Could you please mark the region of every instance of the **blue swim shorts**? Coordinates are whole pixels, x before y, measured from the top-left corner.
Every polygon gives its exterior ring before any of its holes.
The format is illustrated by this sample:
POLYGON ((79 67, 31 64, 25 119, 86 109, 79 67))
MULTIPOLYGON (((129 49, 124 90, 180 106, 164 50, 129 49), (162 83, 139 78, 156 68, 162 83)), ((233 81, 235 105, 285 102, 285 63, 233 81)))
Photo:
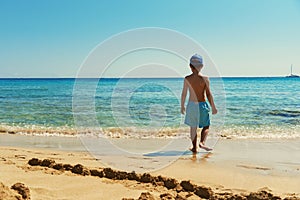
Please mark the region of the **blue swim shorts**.
POLYGON ((186 109, 185 124, 191 127, 197 127, 202 128, 210 125, 210 121, 209 112, 210 110, 209 106, 207 102, 195 102, 189 101, 186 109))

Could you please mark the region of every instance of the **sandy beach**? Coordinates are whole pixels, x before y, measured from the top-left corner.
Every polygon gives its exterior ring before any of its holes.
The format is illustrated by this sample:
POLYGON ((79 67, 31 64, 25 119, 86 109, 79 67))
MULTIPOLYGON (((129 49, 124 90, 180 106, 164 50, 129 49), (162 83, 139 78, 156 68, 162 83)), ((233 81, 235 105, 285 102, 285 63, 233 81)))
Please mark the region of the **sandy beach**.
POLYGON ((196 1, 128 1, 32 0, 22 1, 0 0, 0 200, 235 200, 300 200, 300 36, 300 0, 196 1))
MULTIPOLYGON (((182 190, 169 189, 161 185, 132 180, 118 180, 88 175, 84 176, 65 170, 57 170, 50 167, 29 165, 28 161, 34 157, 41 160, 50 159, 56 163, 69 164, 73 166, 80 164, 89 170, 93 169, 102 170, 109 167, 116 169, 106 163, 102 163, 100 158, 87 151, 78 138, 74 137, 56 137, 28 136, 0 134, 0 163, 1 181, 8 188, 19 181, 29 188, 31 199, 116 199, 129 198, 138 199, 142 193, 148 192, 157 199, 161 199, 166 193, 174 197, 180 197, 187 199, 200 199, 195 193, 182 190)), ((189 181, 193 184, 207 188, 211 188, 214 194, 223 195, 242 194, 246 196, 253 192, 263 190, 281 198, 292 197, 299 197, 300 191, 300 162, 299 148, 300 140, 230 140, 220 139, 211 154, 201 151, 196 155, 185 153, 173 162, 160 169, 151 171, 151 176, 156 177, 160 176, 176 180, 179 186, 182 181, 189 181)), ((163 157, 173 156, 165 152, 154 156, 143 156, 129 157, 117 154, 111 155, 105 154, 102 158, 109 156, 111 160, 120 160, 120 163, 128 163, 128 166, 133 164, 142 167, 146 164, 142 160, 147 160, 146 165, 159 162, 163 157)))

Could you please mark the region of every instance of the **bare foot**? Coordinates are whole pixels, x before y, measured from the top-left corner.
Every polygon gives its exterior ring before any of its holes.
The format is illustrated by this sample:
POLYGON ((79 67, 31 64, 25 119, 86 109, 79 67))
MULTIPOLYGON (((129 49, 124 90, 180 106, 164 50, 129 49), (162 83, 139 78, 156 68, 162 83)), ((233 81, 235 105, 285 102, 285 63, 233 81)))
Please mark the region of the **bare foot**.
POLYGON ((194 153, 197 153, 197 149, 195 148, 190 148, 188 149, 194 153))
POLYGON ((212 151, 213 149, 206 146, 202 143, 201 144, 200 142, 199 147, 207 151, 212 151))

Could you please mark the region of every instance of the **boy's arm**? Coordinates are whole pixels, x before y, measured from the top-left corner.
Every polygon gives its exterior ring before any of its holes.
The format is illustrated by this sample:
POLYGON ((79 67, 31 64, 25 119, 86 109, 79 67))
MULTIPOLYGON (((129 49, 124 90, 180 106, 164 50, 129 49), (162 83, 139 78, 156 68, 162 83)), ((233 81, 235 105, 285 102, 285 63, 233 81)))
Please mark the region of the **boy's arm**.
POLYGON ((217 114, 217 112, 218 112, 214 103, 213 95, 212 94, 210 88, 210 84, 208 76, 205 80, 206 84, 206 95, 209 102, 212 108, 212 114, 217 114))
POLYGON ((184 114, 185 114, 185 104, 184 106, 185 102, 187 93, 188 85, 186 78, 185 77, 183 87, 181 95, 181 113, 184 114))

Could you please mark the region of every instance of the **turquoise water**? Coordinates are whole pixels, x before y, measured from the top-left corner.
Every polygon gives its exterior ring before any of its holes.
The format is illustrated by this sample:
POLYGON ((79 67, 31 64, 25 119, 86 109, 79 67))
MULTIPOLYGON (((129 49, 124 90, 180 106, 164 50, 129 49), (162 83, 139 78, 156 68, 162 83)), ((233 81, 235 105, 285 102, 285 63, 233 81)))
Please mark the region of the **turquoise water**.
MULTIPOLYGON (((180 113, 180 97, 183 79, 179 78, 162 78, 158 79, 103 79, 99 81, 95 79, 0 79, 0 127, 2 131, 27 132, 48 132, 75 133, 77 126, 83 127, 87 130, 105 130, 109 128, 109 132, 123 134, 129 132, 136 132, 134 128, 141 128, 149 132, 159 129, 169 130, 168 134, 182 130, 186 131, 186 126, 182 124, 183 117, 180 113), (77 87, 73 87, 76 82, 77 87)), ((300 79, 294 79, 275 77, 277 78, 211 78, 212 91, 219 111, 218 115, 212 117, 212 128, 221 135, 252 137, 264 135, 268 137, 272 136, 299 137, 300 113, 300 79)))

